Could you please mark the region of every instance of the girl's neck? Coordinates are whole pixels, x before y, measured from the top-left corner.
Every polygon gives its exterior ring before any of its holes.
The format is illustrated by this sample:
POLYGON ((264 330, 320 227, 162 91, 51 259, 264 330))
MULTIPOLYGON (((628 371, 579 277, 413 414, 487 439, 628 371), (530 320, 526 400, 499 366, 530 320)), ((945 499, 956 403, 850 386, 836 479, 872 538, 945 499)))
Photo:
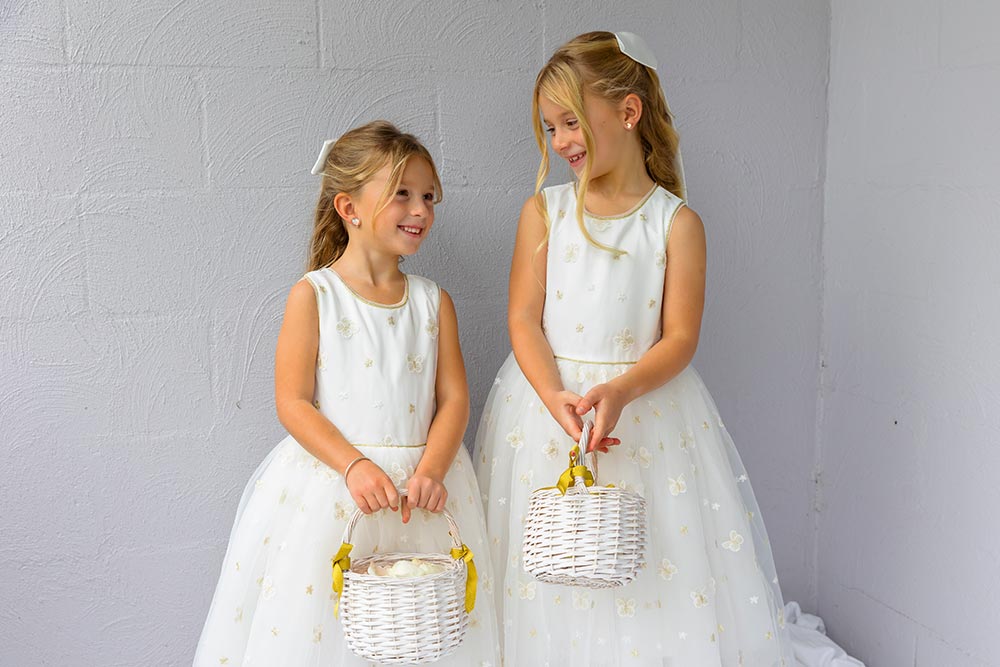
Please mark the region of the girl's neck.
POLYGON ((399 268, 399 257, 378 252, 367 251, 356 244, 349 243, 343 254, 331 265, 341 276, 349 277, 354 281, 374 287, 386 286, 398 283, 403 275, 399 268))
POLYGON ((609 171, 589 181, 587 189, 587 204, 593 203, 599 207, 607 206, 626 205, 647 194, 654 185, 654 182, 647 173, 642 155, 642 150, 637 141, 624 151, 616 165, 609 171))

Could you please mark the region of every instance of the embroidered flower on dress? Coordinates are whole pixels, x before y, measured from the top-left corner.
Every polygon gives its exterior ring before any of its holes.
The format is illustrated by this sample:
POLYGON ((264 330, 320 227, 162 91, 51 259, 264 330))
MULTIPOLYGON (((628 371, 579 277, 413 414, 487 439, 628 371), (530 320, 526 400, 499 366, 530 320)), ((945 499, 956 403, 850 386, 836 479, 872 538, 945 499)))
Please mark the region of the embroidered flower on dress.
POLYGON ((435 318, 429 318, 425 329, 428 334, 432 339, 436 339, 438 335, 439 331, 439 326, 435 318))
POLYGON ((543 446, 542 450, 548 460, 554 460, 558 455, 559 451, 558 444, 555 439, 551 439, 543 446))
POLYGON ((386 435, 380 443, 377 443, 381 446, 386 447, 394 447, 398 446, 398 443, 392 435, 386 435))
POLYGON ((628 617, 634 617, 636 612, 636 600, 633 598, 628 599, 622 598, 616 598, 616 606, 617 614, 621 617, 627 618, 628 617))
POLYGON ((348 318, 344 316, 338 323, 336 327, 337 332, 344 338, 351 338, 358 330, 358 326, 348 318))
POLYGON ((730 539, 723 542, 722 544, 723 548, 727 549, 733 552, 739 552, 744 541, 744 539, 736 530, 731 530, 729 535, 730 539))
POLYGON ((507 434, 506 439, 510 446, 516 450, 520 449, 523 445, 523 435, 520 426, 516 426, 511 432, 507 434))
POLYGON ((397 487, 401 487, 411 474, 400 465, 399 462, 394 462, 388 472, 389 476, 397 487))
POLYGON ((424 356, 419 354, 413 355, 408 354, 406 358, 408 371, 412 373, 419 373, 423 371, 424 365, 424 356))
POLYGON ((323 627, 322 625, 318 625, 313 627, 313 642, 317 643, 321 642, 322 638, 322 633, 323 627))
POLYGON ((687 431, 679 434, 679 447, 683 450, 687 451, 689 448, 693 449, 695 445, 694 434, 689 428, 687 431))
POLYGON ((530 581, 528 582, 518 582, 518 591, 520 599, 533 600, 536 594, 536 581, 530 581))
POLYGON ((614 337, 614 344, 624 351, 626 351, 632 348, 635 342, 633 337, 629 328, 625 328, 614 337))
POLYGON ((387 319, 388 326, 395 327, 396 323, 396 320, 394 316, 389 316, 387 319))
POLYGON ((326 353, 319 353, 317 360, 317 366, 319 370, 326 370, 326 353))
POLYGON ((274 598, 276 594, 276 590, 274 586, 272 578, 268 576, 263 578, 262 585, 262 592, 261 597, 265 600, 270 600, 274 598))
POLYGON ((520 476, 520 482, 526 485, 530 486, 532 482, 533 478, 533 470, 529 470, 520 476))
POLYGON ((605 231, 611 227, 611 222, 607 220, 596 219, 592 221, 592 227, 597 231, 601 232, 605 231))
POLYGON ((661 268, 661 269, 665 268, 666 264, 666 256, 665 252, 660 251, 655 254, 655 260, 657 268, 661 268))
POLYGON ((579 256, 579 245, 575 243, 571 243, 565 247, 563 259, 567 263, 574 263, 578 260, 579 256))
POLYGON ((696 591, 691 591, 690 595, 693 605, 697 608, 705 607, 710 603, 704 589, 700 589, 696 591))
POLYGON ((651 453, 644 447, 637 448, 632 448, 628 450, 627 455, 629 460, 643 468, 649 468, 651 461, 651 453))
POLYGON ((678 570, 676 566, 668 559, 662 559, 659 571, 660 576, 665 580, 670 581, 672 577, 678 570))
POLYGON ((677 479, 668 477, 669 483, 668 488, 672 496, 677 496, 687 492, 687 485, 683 473, 676 478, 677 479))
POLYGON ((589 592, 580 590, 574 588, 572 593, 573 603, 573 608, 583 610, 591 609, 594 604, 590 597, 589 592))

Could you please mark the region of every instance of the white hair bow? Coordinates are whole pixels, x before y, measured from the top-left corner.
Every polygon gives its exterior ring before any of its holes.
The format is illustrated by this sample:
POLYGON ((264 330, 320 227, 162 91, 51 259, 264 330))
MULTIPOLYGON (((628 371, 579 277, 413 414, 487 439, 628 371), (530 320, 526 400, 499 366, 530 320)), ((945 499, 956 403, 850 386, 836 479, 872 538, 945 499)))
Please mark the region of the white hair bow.
POLYGON ((329 153, 336 141, 335 139, 325 140, 316 162, 311 171, 312 175, 318 175, 322 173, 329 153))
POLYGON ((648 67, 653 70, 657 70, 657 62, 655 56, 650 48, 642 38, 634 33, 624 31, 614 32, 620 51, 625 55, 639 63, 648 67))

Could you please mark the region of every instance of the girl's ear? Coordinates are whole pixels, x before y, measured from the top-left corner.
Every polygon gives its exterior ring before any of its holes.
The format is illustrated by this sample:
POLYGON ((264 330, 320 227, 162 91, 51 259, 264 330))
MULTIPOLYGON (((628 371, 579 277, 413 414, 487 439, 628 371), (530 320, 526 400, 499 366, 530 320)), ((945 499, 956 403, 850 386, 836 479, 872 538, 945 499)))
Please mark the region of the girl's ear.
POLYGON ((342 220, 348 221, 357 216, 356 207, 350 194, 341 192, 335 195, 333 202, 335 209, 342 220))
POLYGON ((623 125, 629 128, 637 126, 642 115, 643 109, 642 99, 637 95, 633 93, 626 96, 621 102, 619 106, 623 125))

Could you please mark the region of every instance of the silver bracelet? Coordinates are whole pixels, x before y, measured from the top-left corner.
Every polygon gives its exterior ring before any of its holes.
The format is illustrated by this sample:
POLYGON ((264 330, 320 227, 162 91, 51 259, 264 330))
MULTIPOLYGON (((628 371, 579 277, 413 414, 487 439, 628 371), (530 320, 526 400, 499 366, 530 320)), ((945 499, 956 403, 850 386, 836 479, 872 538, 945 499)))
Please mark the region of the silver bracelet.
POLYGON ((356 458, 349 463, 344 470, 342 475, 346 484, 347 477, 352 467, 356 464, 362 461, 371 461, 368 457, 362 455, 356 458))

